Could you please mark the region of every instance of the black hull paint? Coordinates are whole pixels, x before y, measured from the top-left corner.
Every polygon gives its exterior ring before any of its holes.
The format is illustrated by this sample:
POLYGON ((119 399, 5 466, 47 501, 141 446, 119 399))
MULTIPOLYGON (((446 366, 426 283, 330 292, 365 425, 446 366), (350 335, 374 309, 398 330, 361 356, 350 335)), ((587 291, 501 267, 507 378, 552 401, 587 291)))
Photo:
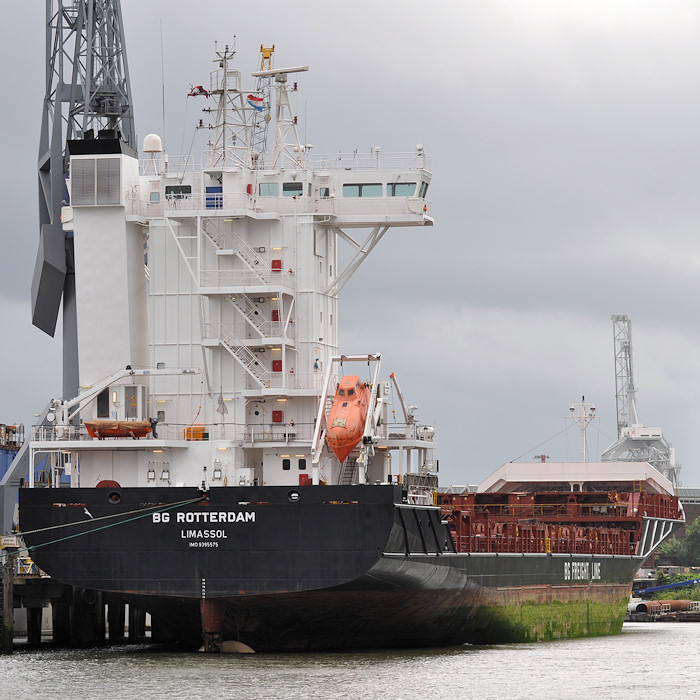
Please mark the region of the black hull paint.
POLYGON ((202 641, 201 601, 220 601, 222 639, 238 639, 259 651, 418 646, 553 638, 619 632, 638 559, 633 557, 530 554, 458 554, 437 508, 403 505, 400 486, 270 487, 214 488, 205 499, 195 488, 23 489, 20 495, 21 525, 36 564, 56 579, 76 586, 115 593, 156 615, 185 644, 199 646, 202 641))

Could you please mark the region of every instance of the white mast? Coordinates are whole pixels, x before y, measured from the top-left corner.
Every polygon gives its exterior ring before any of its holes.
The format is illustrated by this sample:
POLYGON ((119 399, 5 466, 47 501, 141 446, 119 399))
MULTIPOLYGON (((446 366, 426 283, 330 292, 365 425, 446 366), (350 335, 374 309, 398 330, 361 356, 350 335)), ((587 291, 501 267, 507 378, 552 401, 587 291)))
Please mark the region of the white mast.
POLYGON ((218 64, 218 69, 210 74, 210 95, 214 96, 217 104, 215 109, 205 108, 204 113, 215 113, 215 122, 206 126, 214 132, 210 144, 209 167, 235 166, 247 168, 251 166, 252 138, 252 130, 255 110, 247 101, 246 95, 243 90, 241 72, 229 65, 235 54, 235 49, 231 50, 227 43, 223 51, 216 51, 214 62, 218 64))
MULTIPOLYGON (((275 168, 280 167, 283 155, 287 157, 293 166, 304 167, 303 153, 307 150, 302 146, 299 138, 297 117, 293 114, 289 96, 289 89, 287 83, 289 74, 308 71, 308 65, 288 68, 263 70, 252 73, 253 77, 263 78, 274 77, 277 88, 276 119, 276 127, 275 140, 270 167, 275 168)), ((296 83, 293 83, 292 90, 296 91, 296 83)))
POLYGON ((581 462, 587 462, 587 453, 586 430, 588 425, 592 422, 595 417, 596 408, 593 404, 585 402, 585 398, 583 395, 581 402, 575 405, 572 404, 569 409, 570 410, 572 419, 576 422, 580 429, 581 451, 581 462))

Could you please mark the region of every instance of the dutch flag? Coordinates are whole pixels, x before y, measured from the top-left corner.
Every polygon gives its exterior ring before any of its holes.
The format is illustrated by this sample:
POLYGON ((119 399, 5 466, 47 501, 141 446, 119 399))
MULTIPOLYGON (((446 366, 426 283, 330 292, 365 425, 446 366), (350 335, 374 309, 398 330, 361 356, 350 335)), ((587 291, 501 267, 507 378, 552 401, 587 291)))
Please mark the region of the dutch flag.
POLYGON ((258 111, 262 111, 263 107, 264 101, 263 97, 257 96, 250 93, 247 97, 248 104, 258 111))

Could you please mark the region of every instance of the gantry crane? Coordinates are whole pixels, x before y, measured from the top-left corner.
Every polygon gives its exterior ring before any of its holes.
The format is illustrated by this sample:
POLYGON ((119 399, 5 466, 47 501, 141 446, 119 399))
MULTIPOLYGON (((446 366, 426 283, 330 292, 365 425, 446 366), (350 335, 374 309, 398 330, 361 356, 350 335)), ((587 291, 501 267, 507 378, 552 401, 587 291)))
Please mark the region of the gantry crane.
POLYGON ((616 397, 618 438, 602 455, 602 461, 625 461, 648 462, 665 476, 674 486, 678 485, 680 466, 675 461, 675 451, 665 439, 661 428, 650 428, 640 423, 637 412, 636 401, 636 390, 633 375, 631 322, 627 315, 613 315, 616 386, 616 397))
MULTIPOLYGON (((33 324, 51 336, 55 333, 61 301, 63 305, 63 397, 70 399, 78 394, 77 315, 73 261, 73 234, 69 223, 61 221, 62 209, 70 203, 66 185, 71 149, 75 152, 122 152, 136 155, 136 139, 128 72, 120 0, 46 0, 46 91, 43 104, 38 161, 40 238, 31 291, 33 324)), ((11 532, 17 490, 29 470, 29 442, 25 442, 9 469, 0 481, 0 533, 11 532)), ((45 424, 52 407, 45 408, 40 422, 45 424)))
POLYGON ((61 222, 61 208, 69 202, 66 187, 70 143, 82 140, 105 139, 105 147, 136 150, 136 141, 120 0, 46 0, 46 91, 43 104, 38 164, 39 190, 40 239, 32 286, 32 323, 52 337, 55 332, 60 304, 63 300, 63 396, 76 395, 78 387, 77 332, 72 235, 61 222))

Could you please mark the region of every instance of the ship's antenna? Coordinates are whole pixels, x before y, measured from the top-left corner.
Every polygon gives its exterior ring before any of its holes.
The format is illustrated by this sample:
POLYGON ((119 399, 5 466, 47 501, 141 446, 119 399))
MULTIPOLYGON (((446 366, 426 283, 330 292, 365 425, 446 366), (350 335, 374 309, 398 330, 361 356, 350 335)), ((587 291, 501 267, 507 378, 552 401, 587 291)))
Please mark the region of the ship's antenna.
POLYGON ((160 38, 161 60, 161 73, 162 95, 162 136, 165 140, 165 92, 164 69, 164 52, 163 31, 162 18, 160 21, 160 38))
POLYGON ((251 133, 253 108, 241 85, 241 73, 229 64, 235 55, 235 36, 233 50, 227 43, 222 51, 215 42, 217 56, 214 60, 219 69, 212 74, 211 89, 208 94, 213 96, 217 103, 215 108, 207 108, 202 111, 216 114, 214 124, 207 127, 214 132, 210 142, 210 166, 236 166, 251 167, 251 133))
POLYGON ((585 398, 583 395, 581 401, 578 405, 571 405, 569 409, 571 416, 575 423, 579 426, 581 439, 581 462, 587 462, 586 428, 592 422, 595 417, 596 408, 593 404, 585 402, 585 398), (578 414, 576 412, 578 408, 578 414))
MULTIPOLYGON (((300 142, 298 131, 298 118, 293 114, 289 98, 288 75, 294 73, 308 71, 309 66, 299 66, 297 67, 259 71, 251 74, 255 77, 274 77, 277 88, 276 111, 276 132, 271 167, 274 168, 278 167, 282 156, 286 156, 295 167, 304 167, 304 150, 300 142)), ((293 83, 292 90, 297 90, 297 83, 293 83)))
MULTIPOLYGON (((272 75, 258 76, 255 93, 248 96, 249 103, 254 109, 252 128, 252 166, 259 168, 264 167, 264 160, 267 149, 267 141, 268 129, 271 118, 270 114, 271 108, 271 91, 272 75)), ((261 56, 260 71, 271 71, 275 46, 265 47, 261 43, 260 50, 261 56)))

